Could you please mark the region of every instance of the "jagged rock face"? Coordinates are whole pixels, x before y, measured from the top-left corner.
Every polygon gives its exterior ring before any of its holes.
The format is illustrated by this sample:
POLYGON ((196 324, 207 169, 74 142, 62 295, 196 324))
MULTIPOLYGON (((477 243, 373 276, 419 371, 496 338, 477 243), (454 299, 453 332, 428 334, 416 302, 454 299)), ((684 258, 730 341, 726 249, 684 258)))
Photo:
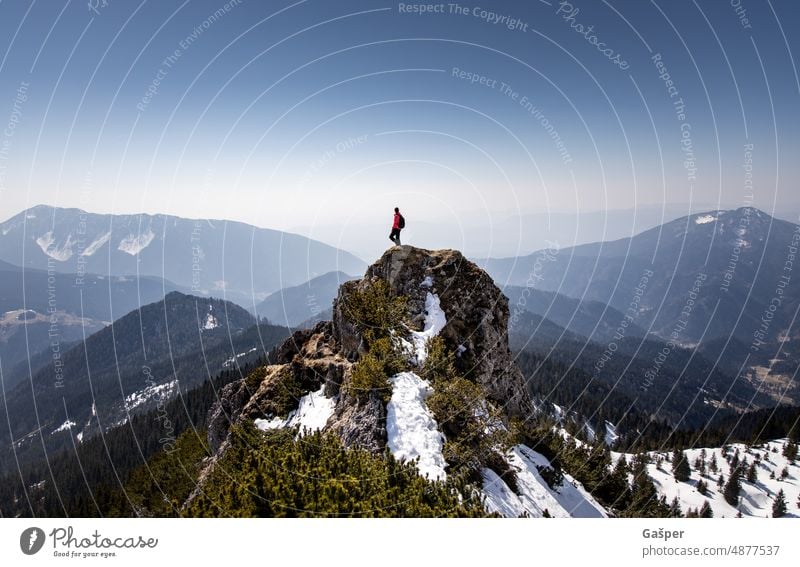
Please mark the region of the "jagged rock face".
POLYGON ((328 425, 329 430, 339 435, 345 447, 360 447, 376 453, 381 453, 385 447, 387 439, 386 428, 386 408, 378 396, 372 393, 366 401, 360 401, 347 394, 343 394, 328 425))
MULTIPOLYGON (((441 334, 450 350, 462 352, 457 359, 460 371, 486 388, 489 399, 505 409, 509 415, 525 418, 529 417, 533 410, 524 385, 524 378, 514 363, 509 347, 507 334, 509 313, 508 300, 488 274, 455 250, 438 250, 432 251, 406 246, 392 247, 378 261, 368 268, 364 279, 381 278, 388 283, 392 293, 408 297, 408 307, 412 322, 421 329, 424 319, 427 292, 437 294, 448 321, 441 334)), ((353 344, 350 327, 335 325, 336 333, 353 344)), ((343 318, 334 305, 334 321, 343 318)), ((344 285, 339 293, 346 293, 347 289, 344 285)), ((349 282, 352 287, 359 282, 349 282)))
POLYGON ((349 360, 356 360, 363 343, 354 323, 350 318, 346 310, 343 306, 346 304, 345 298, 359 287, 365 285, 364 280, 346 282, 340 286, 338 296, 334 301, 332 313, 332 325, 333 335, 342 354, 349 360))
POLYGON ((533 413, 522 375, 513 362, 507 341, 508 301, 486 273, 455 250, 430 251, 406 246, 392 248, 370 267, 362 280, 347 282, 341 286, 333 307, 333 321, 318 323, 313 329, 297 331, 278 349, 275 364, 265 367, 248 379, 227 385, 209 415, 209 444, 214 454, 223 450, 231 423, 281 414, 281 398, 286 402, 286 383, 292 383, 295 394, 316 391, 324 384, 326 397, 337 397, 334 411, 325 429, 337 433, 347 447, 358 446, 380 454, 386 447, 386 409, 382 400, 374 393, 364 400, 346 393, 353 367, 363 350, 363 341, 356 325, 344 308, 349 294, 381 278, 387 282, 392 294, 405 296, 411 325, 420 331, 424 325, 426 298, 429 292, 438 296, 447 321, 441 334, 448 348, 459 353, 457 360, 460 373, 484 386, 489 400, 505 410, 506 415, 525 419, 533 413))
POLYGON ((211 408, 208 419, 208 441, 212 453, 217 453, 223 446, 232 423, 246 419, 253 420, 267 416, 284 413, 278 400, 293 396, 299 393, 318 390, 320 386, 325 385, 325 394, 330 397, 338 395, 341 385, 351 371, 352 364, 335 351, 330 322, 321 322, 312 329, 296 331, 277 351, 276 363, 263 368, 248 379, 230 383, 223 388, 218 402, 211 408), (287 382, 299 388, 299 392, 288 391, 287 382))

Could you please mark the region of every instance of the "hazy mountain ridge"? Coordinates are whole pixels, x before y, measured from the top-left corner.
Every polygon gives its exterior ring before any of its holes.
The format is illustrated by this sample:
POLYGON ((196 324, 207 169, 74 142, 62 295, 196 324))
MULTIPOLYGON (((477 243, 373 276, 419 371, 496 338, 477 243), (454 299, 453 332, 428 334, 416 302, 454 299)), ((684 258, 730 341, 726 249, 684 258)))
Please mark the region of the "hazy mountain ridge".
POLYGON ((89 213, 78 209, 59 208, 40 205, 27 210, 0 224, 0 259, 15 265, 67 273, 89 273, 113 275, 148 275, 166 279, 194 294, 224 296, 246 306, 287 285, 297 285, 314 276, 336 270, 352 273, 362 271, 365 263, 349 253, 299 235, 263 228, 232 221, 182 218, 168 215, 130 214, 122 215, 89 213))
POLYGON ((341 284, 357 278, 338 271, 324 274, 299 285, 285 288, 271 294, 255 307, 255 312, 257 316, 266 318, 273 323, 293 327, 318 318, 329 310, 341 284))
POLYGON ((800 335, 791 321, 800 303, 800 282, 791 276, 792 260, 800 243, 800 226, 773 218, 756 209, 743 208, 732 211, 711 211, 680 218, 632 237, 611 242, 595 243, 549 253, 549 261, 541 261, 541 252, 517 259, 483 260, 483 264, 496 280, 523 286, 532 269, 537 274, 536 288, 605 303, 632 317, 634 323, 659 339, 690 349, 698 346, 701 353, 735 378, 741 371, 741 378, 754 388, 765 387, 775 401, 798 402, 800 391, 791 379, 800 362, 797 347, 800 335))

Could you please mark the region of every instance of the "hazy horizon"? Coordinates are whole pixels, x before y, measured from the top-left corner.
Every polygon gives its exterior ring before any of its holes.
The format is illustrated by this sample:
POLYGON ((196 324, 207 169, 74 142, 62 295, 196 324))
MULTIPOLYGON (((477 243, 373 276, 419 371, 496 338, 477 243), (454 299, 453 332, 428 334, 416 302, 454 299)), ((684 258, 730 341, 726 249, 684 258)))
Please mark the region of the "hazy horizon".
MULTIPOLYGON (((476 259, 521 256, 555 245, 561 248, 634 236, 649 229, 685 216, 720 210, 733 210, 740 207, 730 206, 715 207, 709 204, 670 203, 662 205, 643 206, 633 209, 594 210, 577 212, 563 211, 535 211, 519 216, 498 214, 499 222, 473 225, 471 231, 465 231, 457 224, 452 225, 455 238, 442 237, 440 219, 432 218, 414 219, 414 224, 403 236, 406 243, 425 248, 454 248, 460 250, 468 257, 476 259), (549 225, 542 225, 534 235, 524 222, 539 218, 550 219, 549 225)), ((383 237, 386 232, 387 218, 391 219, 391 212, 369 222, 354 222, 345 226, 321 223, 315 225, 278 227, 248 223, 242 219, 213 217, 188 217, 162 212, 136 211, 105 211, 87 207, 63 207, 76 208, 91 214, 140 215, 165 215, 198 220, 208 220, 247 224, 260 229, 277 230, 310 238, 350 253, 368 263, 371 259, 379 257, 388 246, 383 237), (365 234, 373 237, 364 239, 365 234)), ((763 211, 777 219, 800 224, 800 210, 763 211)), ((0 218, 0 224, 36 206, 55 207, 42 203, 0 218)))
POLYGON ((438 222, 447 241, 469 240, 472 227, 503 226, 509 218, 551 212, 604 211, 690 202, 721 209, 751 204, 768 212, 800 208, 797 155, 800 114, 795 112, 800 83, 791 53, 798 34, 783 22, 796 21, 800 6, 789 1, 747 8, 748 23, 728 4, 647 5, 621 1, 616 10, 588 3, 571 12, 565 3, 500 2, 489 11, 469 5, 445 4, 443 13, 411 14, 403 3, 231 2, 222 4, 205 0, 188 5, 171 2, 138 5, 100 1, 93 11, 84 4, 2 3, 0 28, 9 39, 0 66, 0 84, 7 96, 0 102, 0 200, 5 217, 38 203, 119 213, 148 212, 196 218, 220 217, 281 230, 321 231, 335 240, 335 229, 390 222, 390 210, 398 204, 414 222, 438 222), (602 41, 616 57, 598 51, 593 41, 602 41))

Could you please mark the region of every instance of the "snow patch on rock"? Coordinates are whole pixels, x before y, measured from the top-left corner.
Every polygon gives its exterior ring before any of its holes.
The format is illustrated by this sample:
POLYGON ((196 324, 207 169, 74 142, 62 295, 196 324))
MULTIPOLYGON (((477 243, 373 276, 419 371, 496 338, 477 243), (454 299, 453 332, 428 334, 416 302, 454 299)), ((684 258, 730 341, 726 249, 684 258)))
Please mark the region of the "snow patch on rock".
POLYGON ((67 420, 60 426, 54 430, 53 430, 51 434, 55 434, 64 431, 69 430, 76 425, 75 421, 67 420))
POLYGON ((238 353, 233 357, 229 358, 223 362, 222 367, 226 368, 234 364, 236 360, 254 352, 257 350, 257 347, 254 347, 243 353, 238 353))
MULTIPOLYGON (((270 419, 266 419, 258 418, 254 420, 254 424, 259 430, 264 431, 281 428, 286 426, 287 420, 279 417, 274 417, 270 419)), ((293 415, 293 411, 289 416, 291 418, 293 415)))
POLYGON ((90 244, 82 251, 80 255, 86 257, 91 256, 105 244, 110 240, 112 234, 110 231, 100 236, 90 244))
POLYGON ((119 243, 118 250, 119 250, 133 256, 137 255, 151 243, 155 237, 155 235, 149 227, 147 232, 136 235, 131 234, 126 237, 119 243))
POLYGON ((258 429, 263 431, 288 427, 299 427, 299 436, 323 429, 334 412, 335 400, 324 395, 324 385, 317 391, 309 393, 300 398, 298 408, 290 413, 286 419, 275 417, 268 419, 257 419, 253 422, 258 429))
POLYGON ((73 254, 72 248, 75 243, 71 234, 67 238, 65 242, 60 246, 56 246, 53 231, 49 231, 35 240, 44 254, 57 261, 64 262, 70 259, 73 254))
POLYGON ((204 330, 212 330, 220 326, 216 318, 210 313, 208 313, 202 328, 204 330))
POLYGON ((163 399, 170 397, 178 384, 178 380, 176 380, 166 383, 148 386, 141 390, 128 395, 125 399, 125 407, 128 412, 156 397, 163 399))
POLYGON ((446 478, 445 468, 446 464, 442 452, 444 439, 433 416, 425 404, 425 400, 433 391, 429 383, 412 372, 401 372, 391 378, 392 388, 392 395, 387 407, 387 426, 388 446, 394 457, 402 461, 414 461, 420 474, 432 480, 442 480, 446 478))
POLYGON ((709 214, 704 214, 702 215, 698 215, 695 219, 695 223, 699 225, 700 224, 705 224, 713 222, 717 220, 717 216, 709 214))
POLYGON ((447 320, 444 312, 441 307, 439 297, 435 294, 427 292, 425 306, 425 319, 423 331, 411 331, 411 338, 416 355, 416 360, 418 364, 423 364, 427 356, 427 341, 439 334, 446 324, 447 320))
POLYGON ((605 425, 606 432, 605 437, 605 441, 606 445, 611 446, 616 442, 619 437, 615 426, 606 420, 605 425))
POLYGON ((288 421, 287 426, 292 427, 299 426, 301 434, 315 431, 323 429, 334 412, 335 402, 333 398, 326 397, 324 393, 324 384, 318 391, 309 393, 301 398, 297 409, 288 421))

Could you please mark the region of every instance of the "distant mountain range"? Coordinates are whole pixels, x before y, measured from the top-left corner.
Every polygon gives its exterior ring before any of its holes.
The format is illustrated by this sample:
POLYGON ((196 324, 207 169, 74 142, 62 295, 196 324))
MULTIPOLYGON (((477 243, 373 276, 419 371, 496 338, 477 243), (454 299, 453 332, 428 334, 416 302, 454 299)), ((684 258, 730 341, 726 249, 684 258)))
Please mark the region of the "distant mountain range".
POLYGON ((131 215, 95 214, 79 210, 40 205, 27 210, 0 224, 0 259, 15 265, 64 273, 89 273, 116 276, 151 276, 165 279, 194 294, 224 296, 243 305, 253 305, 267 295, 284 287, 297 285, 324 273, 339 270, 349 273, 362 273, 365 263, 349 253, 299 235, 261 228, 237 222, 208 219, 195 220, 166 215, 135 214, 131 215))
MULTIPOLYGON (((570 332, 595 341, 605 341, 611 339, 617 331, 624 318, 623 313, 598 301, 587 300, 583 301, 554 292, 519 286, 506 286, 503 291, 509 299, 512 315, 520 309, 540 316, 556 324, 570 332)), ((629 324, 626 329, 626 336, 643 337, 648 333, 635 324, 629 324)), ((512 326, 515 321, 512 316, 512 326)))
MULTIPOLYGON (((713 211, 681 218, 629 238, 562 249, 549 260, 542 261, 540 252, 524 257, 481 261, 497 281, 522 286, 536 272, 536 288, 560 293, 571 297, 599 301, 624 312, 635 302, 635 323, 662 337, 669 336, 693 289, 699 287, 687 325, 680 332, 680 342, 690 343, 733 335, 749 342, 780 281, 790 246, 798 244, 798 225, 775 219, 756 209, 744 208, 733 211, 713 211), (642 296, 640 302, 632 299, 638 295, 642 296)), ((767 334, 772 337, 785 331, 792 316, 800 285, 789 285, 782 294, 784 303, 767 334)))
POLYGON ((750 207, 730 211, 714 211, 683 217, 630 238, 532 254, 521 258, 493 259, 480 261, 497 282, 523 286, 533 281, 536 289, 555 292, 574 298, 604 303, 630 317, 630 321, 652 336, 675 345, 698 349, 712 364, 770 394, 778 404, 800 400, 800 392, 791 377, 798 366, 800 334, 794 321, 800 307, 800 277, 792 273, 800 240, 800 227, 750 207))

